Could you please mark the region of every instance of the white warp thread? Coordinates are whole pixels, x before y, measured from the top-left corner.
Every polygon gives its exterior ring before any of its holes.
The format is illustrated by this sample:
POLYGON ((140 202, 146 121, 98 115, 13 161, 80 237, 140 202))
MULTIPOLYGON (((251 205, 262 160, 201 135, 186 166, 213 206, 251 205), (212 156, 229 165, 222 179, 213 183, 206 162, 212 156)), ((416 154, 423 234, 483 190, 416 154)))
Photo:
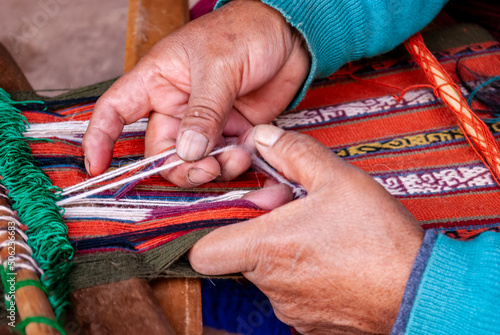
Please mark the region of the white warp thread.
MULTIPOLYGON (((6 221, 14 223, 15 226, 14 231, 19 235, 21 239, 12 240, 8 239, 1 243, 0 244, 0 250, 13 244, 20 247, 24 248, 27 254, 21 253, 17 253, 14 257, 14 262, 10 259, 5 259, 2 265, 6 271, 8 266, 10 272, 14 272, 20 269, 25 269, 39 274, 39 278, 43 276, 43 271, 32 257, 33 251, 27 243, 28 237, 21 229, 21 224, 18 219, 13 216, 5 215, 0 215, 0 221, 6 221), (13 270, 10 266, 13 262, 15 264, 13 270)), ((12 237, 10 226, 0 229, 0 234, 7 234, 12 237)), ((1 209, 13 215, 13 211, 1 205, 1 209)))
MULTIPOLYGON (((128 199, 124 200, 98 199, 86 200, 84 203, 82 200, 105 191, 116 188, 134 181, 141 180, 155 174, 176 167, 186 162, 180 159, 178 160, 137 174, 78 194, 58 201, 57 205, 62 207, 72 204, 87 204, 91 203, 98 204, 142 206, 190 206, 198 203, 209 202, 235 200, 240 198, 249 191, 234 191, 221 196, 201 199, 194 202, 168 201, 157 201, 135 200, 128 199)), ((162 153, 116 169, 73 186, 64 189, 62 195, 67 196, 76 192, 88 189, 97 184, 107 180, 113 179, 137 168, 153 163, 176 153, 176 149, 171 149, 162 153)), ((254 153, 252 153, 253 162, 255 166, 279 182, 287 185, 293 190, 294 198, 300 198, 306 195, 306 192, 302 186, 292 184, 277 172, 254 153)), ((225 147, 214 150, 209 155, 215 155, 232 150, 238 147, 237 145, 230 145, 225 147)), ((82 210, 74 210, 72 213, 67 207, 65 216, 82 215, 82 210)), ((138 213, 135 219, 144 217, 147 213, 138 213)))
POLYGON ((157 155, 141 160, 113 170, 80 183, 63 189, 62 197, 87 188, 98 183, 115 178, 137 168, 153 163, 161 159, 169 156, 175 153, 175 149, 171 149, 157 155))
MULTIPOLYGON (((132 176, 79 194, 59 201, 58 200, 57 205, 62 207, 88 197, 126 184, 137 180, 141 180, 145 178, 158 173, 162 171, 167 170, 185 163, 186 162, 180 159, 179 160, 138 174, 132 176)), ((173 154, 169 150, 165 152, 126 166, 114 170, 76 185, 63 190, 62 196, 70 194, 82 189, 90 187, 100 182, 114 178, 138 167, 143 166, 173 154)), ((212 151, 209 155, 213 156, 233 149, 237 147, 235 144, 212 151)), ((176 149, 172 149, 174 154, 176 149)))
POLYGON ((229 192, 224 194, 202 198, 195 201, 173 200, 160 200, 130 199, 124 198, 117 200, 110 198, 90 198, 77 201, 65 208, 64 215, 64 219, 84 219, 93 218, 115 220, 118 218, 123 218, 123 220, 139 223, 149 218, 151 214, 156 208, 181 207, 186 207, 204 203, 215 203, 241 199, 250 190, 238 190, 229 192))
MULTIPOLYGON (((72 205, 79 205, 88 209, 88 205, 119 205, 122 207, 128 206, 135 207, 137 206, 142 207, 151 207, 155 208, 160 207, 182 207, 205 203, 209 203, 227 201, 235 200, 239 199, 250 191, 248 190, 235 190, 221 195, 205 197, 194 201, 172 200, 165 199, 159 200, 137 199, 123 198, 119 200, 116 200, 112 198, 91 198, 76 202, 72 205)), ((65 214, 67 214, 72 207, 66 209, 65 214)))
POLYGON ((295 185, 291 183, 270 166, 266 163, 254 153, 252 153, 252 158, 254 165, 259 169, 266 174, 270 176, 280 183, 282 183, 288 186, 292 189, 295 199, 304 197, 307 193, 303 187, 299 185, 295 185))
MULTIPOLYGON (((58 138, 72 141, 81 142, 82 139, 88 127, 89 121, 66 121, 64 122, 40 123, 31 123, 28 129, 22 134, 26 137, 41 138, 58 138)), ((137 121, 129 125, 125 125, 121 134, 132 133, 142 133, 146 131, 148 120, 147 118, 142 118, 137 121)))

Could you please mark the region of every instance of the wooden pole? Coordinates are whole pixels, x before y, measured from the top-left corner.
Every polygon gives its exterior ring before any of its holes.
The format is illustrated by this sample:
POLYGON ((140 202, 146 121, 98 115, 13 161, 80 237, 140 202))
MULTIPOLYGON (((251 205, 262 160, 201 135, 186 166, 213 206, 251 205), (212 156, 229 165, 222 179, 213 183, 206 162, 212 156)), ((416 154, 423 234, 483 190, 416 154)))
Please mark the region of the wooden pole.
MULTIPOLYGON (((0 260, 3 267, 9 259, 13 260, 15 256, 24 255, 32 258, 28 248, 14 242, 10 239, 11 235, 16 241, 26 242, 22 236, 14 230, 17 226, 14 216, 7 199, 7 193, 3 185, 0 189, 0 215, 3 219, 0 219, 0 244, 4 243, 0 251, 0 260)), ((55 316, 47 297, 45 293, 38 287, 32 285, 28 285, 18 288, 15 292, 15 302, 20 320, 15 320, 16 323, 30 317, 44 317, 50 319, 55 320, 55 316)), ((16 274, 12 276, 15 280, 11 285, 26 280, 40 281, 39 276, 36 272, 18 267, 23 264, 30 265, 28 261, 16 258, 13 266, 16 270, 7 267, 6 272, 16 274)), ((57 330, 45 324, 32 322, 27 325, 25 330, 27 335, 51 335, 60 334, 57 330)), ((10 288, 6 287, 4 289, 6 293, 10 291, 10 288)))
POLYGON ((77 290, 70 295, 75 319, 79 322, 83 334, 115 334, 119 335, 126 334, 140 334, 147 335, 151 334, 172 335, 176 334, 158 305, 151 288, 145 279, 135 278, 77 290))
POLYGON ((33 89, 17 64, 8 52, 3 45, 0 44, 0 87, 8 92, 29 90, 33 89))
POLYGON ((144 55, 159 41, 164 37, 181 27, 189 21, 189 9, 187 0, 129 0, 129 7, 127 29, 125 60, 124 72, 131 70, 144 55))

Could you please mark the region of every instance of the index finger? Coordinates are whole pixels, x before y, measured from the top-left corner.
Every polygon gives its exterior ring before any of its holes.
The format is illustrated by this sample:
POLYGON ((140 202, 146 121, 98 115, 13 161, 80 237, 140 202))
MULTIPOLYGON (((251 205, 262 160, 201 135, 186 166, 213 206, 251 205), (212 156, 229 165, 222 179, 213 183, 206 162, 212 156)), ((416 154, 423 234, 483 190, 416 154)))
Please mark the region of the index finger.
POLYGON ((152 107, 140 70, 135 69, 116 81, 106 93, 98 100, 96 104, 86 132, 83 139, 83 147, 84 151, 86 168, 88 173, 93 176, 101 174, 106 171, 111 162, 114 145, 122 132, 124 125, 132 123, 144 116, 151 111, 152 107))

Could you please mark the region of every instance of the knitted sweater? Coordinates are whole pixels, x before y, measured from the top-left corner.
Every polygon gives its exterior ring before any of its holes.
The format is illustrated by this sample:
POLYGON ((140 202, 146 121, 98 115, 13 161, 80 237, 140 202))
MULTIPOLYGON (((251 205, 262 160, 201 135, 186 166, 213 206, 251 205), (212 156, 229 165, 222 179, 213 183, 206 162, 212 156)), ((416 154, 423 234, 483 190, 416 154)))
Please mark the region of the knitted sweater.
MULTIPOLYGON (((389 51, 426 26, 439 12, 447 0, 300 0, 260 0, 281 12, 289 23, 302 33, 307 43, 312 59, 310 73, 304 84, 302 89, 289 107, 295 107, 303 98, 313 79, 328 76, 346 63, 366 57, 371 57, 389 51)), ((214 8, 217 8, 232 0, 219 0, 214 8)))
MULTIPOLYGON (((428 231, 409 279, 399 314, 393 329, 393 334, 485 334, 500 333, 500 280, 500 233, 488 232, 484 233, 474 240, 465 242, 450 239, 444 235, 428 231)), ((330 75, 343 65, 351 61, 387 52, 424 27, 437 15, 447 0, 260 0, 280 11, 291 25, 298 29, 303 35, 308 45, 312 60, 310 73, 302 89, 291 106, 295 106, 303 97, 313 79, 330 75)), ((220 0, 215 7, 217 8, 232 0, 220 0)))

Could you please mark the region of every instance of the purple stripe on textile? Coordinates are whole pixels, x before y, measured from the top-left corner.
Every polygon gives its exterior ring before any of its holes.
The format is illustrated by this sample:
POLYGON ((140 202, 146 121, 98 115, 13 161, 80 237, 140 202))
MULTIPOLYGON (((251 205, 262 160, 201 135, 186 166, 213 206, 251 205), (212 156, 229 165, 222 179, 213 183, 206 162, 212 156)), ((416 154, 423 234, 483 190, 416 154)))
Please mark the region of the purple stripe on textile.
POLYGON ((211 210, 227 208, 241 207, 257 209, 261 209, 250 201, 242 199, 228 201, 209 203, 205 203, 189 206, 168 207, 164 207, 153 209, 149 217, 144 221, 152 220, 176 215, 198 212, 204 210, 211 210))
MULTIPOLYGON (((186 198, 195 198, 199 199, 213 196, 217 196, 226 193, 232 190, 230 189, 222 191, 212 191, 208 189, 199 189, 202 190, 207 190, 210 192, 204 193, 187 193, 175 191, 170 191, 144 190, 140 190, 132 189, 127 195, 127 197, 156 197, 160 199, 169 197, 170 198, 177 198, 181 199, 186 198)), ((107 190, 100 193, 99 192, 99 196, 91 196, 96 198, 103 197, 113 197, 116 191, 114 190, 107 190)), ((145 187, 149 187, 146 184, 145 187)), ((172 188, 176 186, 170 186, 172 188)))
POLYGON ((193 20, 202 16, 212 11, 217 1, 218 0, 200 0, 190 11, 190 19, 193 20))

